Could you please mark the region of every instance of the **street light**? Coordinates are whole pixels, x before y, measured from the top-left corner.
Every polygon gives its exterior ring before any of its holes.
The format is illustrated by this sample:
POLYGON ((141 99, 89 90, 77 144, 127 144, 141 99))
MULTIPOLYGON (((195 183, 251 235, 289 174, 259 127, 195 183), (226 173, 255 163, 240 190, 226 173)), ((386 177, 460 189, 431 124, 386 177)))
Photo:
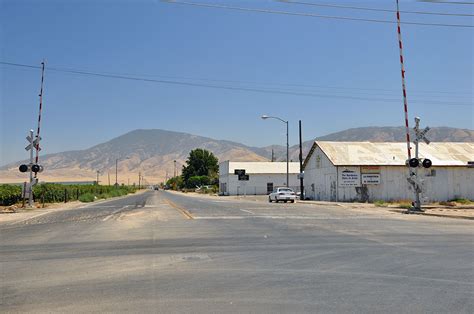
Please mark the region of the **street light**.
POLYGON ((261 117, 263 120, 270 119, 275 119, 280 121, 286 124, 286 130, 287 148, 287 156, 286 161, 287 165, 286 178, 286 186, 289 187, 289 128, 288 121, 286 121, 278 117, 270 116, 266 115, 262 115, 261 117))

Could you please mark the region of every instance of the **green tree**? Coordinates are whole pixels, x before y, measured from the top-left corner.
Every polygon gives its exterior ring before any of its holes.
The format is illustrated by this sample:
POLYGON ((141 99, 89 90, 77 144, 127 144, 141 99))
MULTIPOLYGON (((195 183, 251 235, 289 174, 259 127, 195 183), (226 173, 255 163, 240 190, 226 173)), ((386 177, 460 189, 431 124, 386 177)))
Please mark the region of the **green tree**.
MULTIPOLYGON (((194 179, 190 183, 190 177, 201 177, 205 176, 209 178, 209 182, 214 182, 218 177, 218 160, 213 153, 203 149, 199 149, 199 148, 191 151, 185 166, 183 166, 182 176, 184 183, 185 187, 190 188, 194 188, 195 184, 198 180, 194 179)), ((207 183, 207 179, 202 179, 201 182, 206 181, 207 183)))
POLYGON ((209 177, 207 176, 193 176, 188 179, 188 185, 193 188, 205 185, 210 185, 211 181, 209 177))
POLYGON ((166 183, 167 186, 174 190, 176 190, 180 189, 184 187, 183 179, 181 176, 177 176, 169 179, 166 183))

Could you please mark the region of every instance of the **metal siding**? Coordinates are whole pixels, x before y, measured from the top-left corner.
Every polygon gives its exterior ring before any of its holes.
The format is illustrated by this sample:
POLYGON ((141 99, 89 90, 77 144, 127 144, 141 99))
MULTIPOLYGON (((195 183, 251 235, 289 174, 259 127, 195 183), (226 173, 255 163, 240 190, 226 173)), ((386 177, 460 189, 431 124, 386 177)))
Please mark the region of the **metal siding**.
MULTIPOLYGON (((422 199, 429 202, 447 201, 456 198, 461 198, 474 199, 474 169, 457 167, 433 167, 429 170, 420 171, 423 181, 423 188, 422 199), (436 176, 428 176, 432 169, 436 171, 436 176)), ((382 200, 386 201, 409 200, 413 200, 413 191, 407 181, 407 169, 404 167, 381 167, 381 183, 379 186, 375 185, 368 185, 369 201, 382 200)))
POLYGON ((335 188, 337 188, 336 181, 337 176, 336 172, 336 168, 329 160, 319 147, 317 147, 310 158, 305 169, 305 178, 304 183, 305 185, 306 197, 315 200, 330 201, 331 199, 335 200, 336 192, 335 188), (316 168, 318 155, 320 159, 319 163, 320 167, 316 168), (314 184, 314 192, 312 189, 312 184, 314 184), (328 180, 328 184, 326 184, 326 180, 328 180))

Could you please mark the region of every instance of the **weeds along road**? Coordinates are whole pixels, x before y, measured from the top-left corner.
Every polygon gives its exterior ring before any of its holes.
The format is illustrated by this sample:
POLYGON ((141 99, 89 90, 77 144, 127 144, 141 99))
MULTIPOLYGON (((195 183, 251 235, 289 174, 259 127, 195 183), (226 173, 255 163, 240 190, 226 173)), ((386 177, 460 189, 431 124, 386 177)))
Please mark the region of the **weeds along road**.
POLYGON ((144 193, 75 209, 56 211, 26 220, 0 224, 1 312, 49 312, 206 313, 212 312, 231 313, 322 313, 413 312, 474 313, 474 230, 472 221, 394 214, 370 213, 346 210, 336 206, 319 207, 300 204, 271 204, 225 198, 193 197, 167 192, 151 191, 144 193))

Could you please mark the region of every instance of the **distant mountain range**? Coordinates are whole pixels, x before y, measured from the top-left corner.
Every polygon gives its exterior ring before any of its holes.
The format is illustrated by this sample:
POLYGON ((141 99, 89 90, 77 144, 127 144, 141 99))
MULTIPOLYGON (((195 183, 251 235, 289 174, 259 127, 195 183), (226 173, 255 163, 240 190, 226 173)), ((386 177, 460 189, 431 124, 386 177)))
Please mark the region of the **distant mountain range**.
MULTIPOLYGON (((405 127, 361 127, 359 128, 353 128, 316 138, 315 140, 324 141, 349 142, 359 141, 382 142, 406 142, 406 132, 405 127)), ((474 130, 453 128, 449 127, 432 127, 427 135, 427 137, 433 142, 474 142, 474 130)), ((290 159, 297 161, 299 154, 299 145, 290 147, 290 159)), ((314 142, 314 140, 303 142, 303 155, 304 157, 309 150, 314 142)), ((279 149, 274 152, 278 152, 277 156, 281 156, 286 154, 286 150, 284 147, 274 146, 273 148, 279 149)), ((271 146, 267 148, 264 148, 266 152, 266 156, 271 155, 271 146)), ((414 133, 412 129, 410 135, 412 140, 414 137, 414 133)), ((277 159, 281 161, 281 157, 277 159)))
MULTIPOLYGON (((41 180, 48 181, 93 181, 96 177, 96 172, 100 170, 100 180, 105 184, 115 182, 115 163, 118 158, 118 182, 123 183, 137 183, 139 171, 148 182, 159 182, 174 174, 174 160, 176 160, 176 169, 179 174, 190 151, 196 148, 203 148, 213 152, 221 160, 248 161, 265 161, 270 160, 273 150, 277 160, 286 160, 286 147, 275 145, 261 148, 253 147, 234 142, 214 139, 183 133, 153 129, 151 130, 135 130, 106 142, 84 150, 62 152, 42 156, 42 164, 46 170, 40 175, 41 180)), ((346 130, 320 137, 315 140, 334 141, 357 141, 390 142, 405 141, 405 129, 401 127, 363 127, 346 130)), ((434 142, 474 142, 474 130, 461 129, 444 127, 438 127, 430 129, 429 138, 434 142)), ((9 164, 0 168, 0 182, 20 182, 25 180, 26 176, 18 172, 18 166, 21 162, 9 164)), ((298 145, 290 147, 290 159, 296 161, 298 157, 298 145)), ((314 141, 304 141, 304 157, 314 141)))

